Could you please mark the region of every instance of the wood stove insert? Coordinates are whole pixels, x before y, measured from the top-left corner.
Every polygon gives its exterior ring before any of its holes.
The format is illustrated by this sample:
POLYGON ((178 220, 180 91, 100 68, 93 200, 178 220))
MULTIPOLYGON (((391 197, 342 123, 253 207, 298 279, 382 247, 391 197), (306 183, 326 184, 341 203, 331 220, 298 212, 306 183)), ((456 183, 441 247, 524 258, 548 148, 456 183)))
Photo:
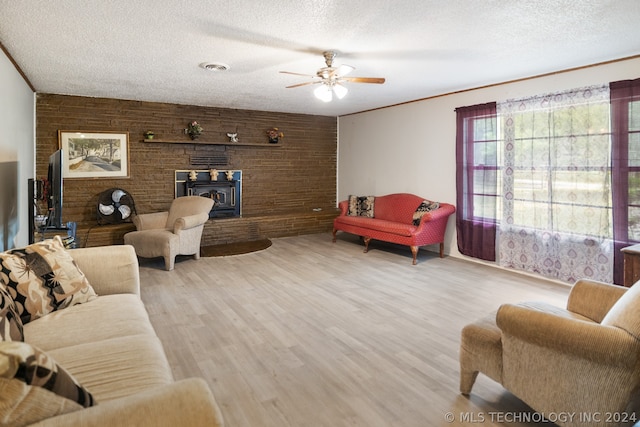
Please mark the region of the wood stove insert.
POLYGON ((223 170, 211 169, 207 170, 175 170, 175 197, 195 195, 214 199, 214 205, 209 214, 209 218, 220 218, 241 217, 242 187, 242 171, 238 170, 223 170))

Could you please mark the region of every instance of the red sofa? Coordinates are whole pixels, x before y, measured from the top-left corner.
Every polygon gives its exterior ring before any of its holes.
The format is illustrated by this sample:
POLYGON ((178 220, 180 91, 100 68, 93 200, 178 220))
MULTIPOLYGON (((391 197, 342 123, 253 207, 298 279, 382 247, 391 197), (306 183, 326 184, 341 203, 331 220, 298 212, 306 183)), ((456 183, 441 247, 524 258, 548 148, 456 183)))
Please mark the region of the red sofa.
POLYGON ((342 231, 364 237, 365 254, 368 250, 368 244, 373 239, 410 246, 413 257, 413 265, 417 263, 417 254, 420 246, 440 243, 440 257, 443 257, 445 231, 449 216, 455 212, 455 208, 452 204, 431 202, 413 194, 403 193, 396 193, 383 196, 371 196, 367 198, 350 196, 349 200, 339 201, 340 215, 334 220, 333 235, 333 242, 335 242, 337 232, 342 231), (420 214, 416 212, 420 206, 420 214))

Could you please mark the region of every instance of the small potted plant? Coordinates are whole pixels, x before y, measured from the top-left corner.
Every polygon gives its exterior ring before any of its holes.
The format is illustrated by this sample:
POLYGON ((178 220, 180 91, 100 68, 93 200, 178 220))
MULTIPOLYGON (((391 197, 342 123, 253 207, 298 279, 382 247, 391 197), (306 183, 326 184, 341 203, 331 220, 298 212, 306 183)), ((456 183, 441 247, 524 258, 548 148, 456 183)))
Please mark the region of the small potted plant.
POLYGON ((203 130, 202 126, 196 121, 193 121, 188 125, 187 132, 192 140, 196 140, 201 134, 203 130))
POLYGON ((155 135, 153 131, 147 131, 144 133, 145 139, 153 139, 155 135))
POLYGON ((267 131, 269 142, 275 144, 279 142, 279 139, 284 137, 284 134, 281 132, 279 132, 277 127, 275 127, 268 130, 267 131))

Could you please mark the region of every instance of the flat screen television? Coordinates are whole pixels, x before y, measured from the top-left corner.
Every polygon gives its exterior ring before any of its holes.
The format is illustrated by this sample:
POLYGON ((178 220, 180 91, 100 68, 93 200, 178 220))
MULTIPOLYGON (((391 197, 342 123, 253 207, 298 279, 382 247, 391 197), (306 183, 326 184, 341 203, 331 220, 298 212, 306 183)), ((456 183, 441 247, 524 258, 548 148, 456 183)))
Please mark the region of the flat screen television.
POLYGON ((60 149, 55 152, 49 157, 47 198, 48 212, 47 228, 55 228, 62 229, 63 227, 62 215, 63 199, 63 151, 60 149))

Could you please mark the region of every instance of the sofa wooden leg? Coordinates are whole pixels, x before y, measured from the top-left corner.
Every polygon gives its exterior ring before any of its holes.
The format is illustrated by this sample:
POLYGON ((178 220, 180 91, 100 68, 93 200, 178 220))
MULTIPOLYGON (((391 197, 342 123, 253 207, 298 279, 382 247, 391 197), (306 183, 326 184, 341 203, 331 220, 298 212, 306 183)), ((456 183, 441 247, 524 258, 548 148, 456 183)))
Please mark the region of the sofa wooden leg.
POLYGON ((368 246, 371 239, 370 237, 363 237, 364 244, 365 246, 364 253, 367 253, 368 251, 368 246))
POLYGON ((444 244, 442 241, 440 244, 440 249, 439 253, 441 259, 442 258, 444 257, 444 244))
POLYGON ((332 234, 332 242, 334 243, 336 242, 336 238, 337 232, 338 230, 334 228, 332 234))
POLYGON ((419 248, 418 246, 410 246, 412 254, 413 260, 412 264, 415 265, 417 264, 417 256, 419 248))

